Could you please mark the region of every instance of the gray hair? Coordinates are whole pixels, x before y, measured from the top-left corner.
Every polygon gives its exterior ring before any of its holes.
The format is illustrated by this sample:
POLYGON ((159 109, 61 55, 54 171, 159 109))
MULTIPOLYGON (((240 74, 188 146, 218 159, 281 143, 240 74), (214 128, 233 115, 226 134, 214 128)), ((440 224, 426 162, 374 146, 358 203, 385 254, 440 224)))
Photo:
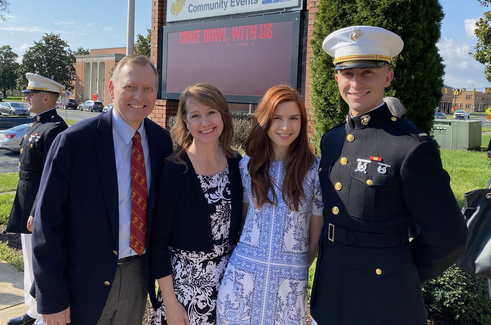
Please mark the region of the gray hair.
POLYGON ((406 113, 406 109, 397 97, 384 97, 384 101, 387 105, 392 115, 397 117, 400 118, 406 113))

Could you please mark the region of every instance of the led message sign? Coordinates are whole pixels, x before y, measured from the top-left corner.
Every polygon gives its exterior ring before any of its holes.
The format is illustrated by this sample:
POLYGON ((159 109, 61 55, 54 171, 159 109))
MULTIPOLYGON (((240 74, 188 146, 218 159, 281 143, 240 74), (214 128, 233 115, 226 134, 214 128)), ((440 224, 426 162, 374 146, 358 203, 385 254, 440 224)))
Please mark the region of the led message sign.
POLYGON ((257 17, 205 23, 164 27, 162 69, 162 98, 177 99, 182 91, 189 85, 199 82, 206 82, 216 85, 228 98, 232 102, 255 102, 272 86, 279 84, 287 84, 296 85, 298 73, 298 62, 300 17, 300 13, 289 13, 257 17))

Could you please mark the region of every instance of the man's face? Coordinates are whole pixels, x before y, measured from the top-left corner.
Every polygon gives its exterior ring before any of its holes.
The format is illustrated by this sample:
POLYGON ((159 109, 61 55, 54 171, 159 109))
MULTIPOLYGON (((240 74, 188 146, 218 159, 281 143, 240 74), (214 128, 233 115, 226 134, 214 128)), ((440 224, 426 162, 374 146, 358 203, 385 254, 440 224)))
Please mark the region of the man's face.
POLYGON ((45 111, 50 108, 54 108, 45 106, 50 102, 49 94, 44 92, 30 92, 25 98, 28 104, 28 111, 35 114, 39 114, 45 111))
POLYGON ((149 65, 135 64, 126 64, 120 70, 116 80, 111 80, 109 84, 109 92, 114 104, 114 108, 117 114, 128 124, 136 130, 139 128, 142 122, 152 111, 155 104, 157 93, 157 82, 155 74, 153 70, 149 65))
POLYGON ((339 70, 335 76, 339 89, 341 95, 347 104, 349 105, 350 113, 354 116, 364 113, 378 106, 383 103, 384 92, 384 88, 388 87, 394 75, 387 65, 381 68, 359 68, 339 70))

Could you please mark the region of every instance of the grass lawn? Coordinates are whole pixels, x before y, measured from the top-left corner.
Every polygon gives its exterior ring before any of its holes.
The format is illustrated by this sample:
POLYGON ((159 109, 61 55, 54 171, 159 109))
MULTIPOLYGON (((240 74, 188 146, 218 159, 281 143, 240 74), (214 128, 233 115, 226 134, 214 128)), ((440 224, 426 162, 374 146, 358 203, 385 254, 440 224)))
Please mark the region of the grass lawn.
POLYGON ((24 98, 26 97, 7 96, 9 97, 7 98, 3 98, 3 101, 21 102, 23 101, 26 102, 24 98))

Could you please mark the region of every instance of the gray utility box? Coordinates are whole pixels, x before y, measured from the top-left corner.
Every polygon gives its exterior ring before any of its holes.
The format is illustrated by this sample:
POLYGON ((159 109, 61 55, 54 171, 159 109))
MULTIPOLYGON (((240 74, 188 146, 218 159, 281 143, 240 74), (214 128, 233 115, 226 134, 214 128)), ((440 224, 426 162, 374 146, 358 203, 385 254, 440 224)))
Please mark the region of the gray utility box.
POLYGON ((480 149, 481 145, 482 129, 482 120, 434 120, 433 131, 434 140, 439 144, 442 149, 454 150, 480 149))

